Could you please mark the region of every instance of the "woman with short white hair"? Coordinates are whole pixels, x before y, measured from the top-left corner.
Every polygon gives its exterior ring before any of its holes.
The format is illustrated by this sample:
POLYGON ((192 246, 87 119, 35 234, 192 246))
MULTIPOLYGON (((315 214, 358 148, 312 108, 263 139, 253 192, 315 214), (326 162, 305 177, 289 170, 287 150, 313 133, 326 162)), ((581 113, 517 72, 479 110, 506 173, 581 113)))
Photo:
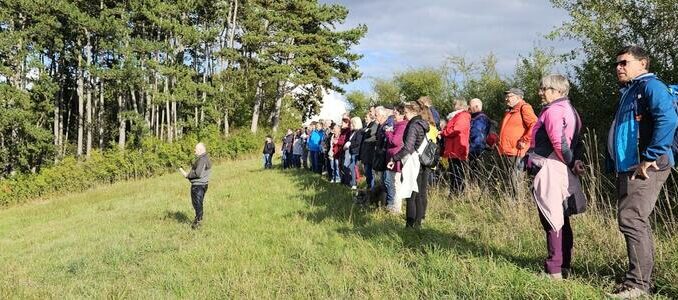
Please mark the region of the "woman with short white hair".
POLYGON ((568 79, 561 75, 549 75, 542 78, 538 93, 544 105, 533 129, 531 143, 529 151, 528 170, 534 176, 533 187, 533 196, 537 205, 540 220, 546 235, 547 248, 548 256, 544 264, 545 271, 551 278, 556 279, 566 278, 570 273, 573 245, 573 235, 568 216, 584 211, 586 199, 582 191, 578 176, 584 173, 582 141, 580 137, 582 125, 578 114, 568 98, 569 86, 568 79))

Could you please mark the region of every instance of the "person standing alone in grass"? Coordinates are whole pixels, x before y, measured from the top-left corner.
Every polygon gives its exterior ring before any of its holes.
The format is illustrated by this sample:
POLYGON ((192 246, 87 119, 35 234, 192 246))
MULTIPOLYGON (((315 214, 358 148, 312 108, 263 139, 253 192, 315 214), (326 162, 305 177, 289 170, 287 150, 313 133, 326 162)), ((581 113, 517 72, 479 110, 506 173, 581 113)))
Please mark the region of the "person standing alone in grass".
POLYGON ((186 172, 183 168, 179 169, 183 176, 191 182, 191 197, 196 216, 192 224, 192 228, 195 229, 200 226, 203 218, 203 202, 205 194, 208 188, 209 176, 210 178, 212 165, 207 153, 205 145, 203 143, 199 143, 195 146, 194 153, 196 158, 193 162, 190 172, 186 172))
POLYGON ((266 138, 263 150, 264 164, 264 168, 267 169, 271 169, 272 167, 272 158, 275 152, 275 146, 273 142, 272 138, 269 134, 266 138))
POLYGON ((608 135, 608 154, 617 176, 618 218, 619 228, 626 240, 629 267, 622 282, 609 296, 617 298, 633 298, 648 295, 653 287, 651 279, 654 262, 654 248, 651 225, 649 218, 655 206, 658 196, 674 165, 674 158, 672 150, 677 119, 674 103, 668 87, 654 73, 649 73, 650 59, 646 51, 639 46, 627 46, 617 54, 615 66, 617 78, 622 87, 620 91, 621 95, 616 114, 608 135))

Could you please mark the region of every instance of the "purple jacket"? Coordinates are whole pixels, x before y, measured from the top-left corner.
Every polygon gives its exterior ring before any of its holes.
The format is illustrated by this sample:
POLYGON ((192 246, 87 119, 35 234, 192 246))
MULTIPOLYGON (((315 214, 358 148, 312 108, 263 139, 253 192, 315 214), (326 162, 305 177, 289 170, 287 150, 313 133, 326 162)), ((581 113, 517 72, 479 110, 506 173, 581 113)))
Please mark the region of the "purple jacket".
MULTIPOLYGON (((386 139, 386 150, 387 154, 386 161, 389 161, 403 146, 403 140, 404 132, 408 122, 407 120, 403 120, 399 122, 394 122, 394 127, 392 131, 385 131, 386 139)), ((392 171, 399 172, 401 171, 402 165, 400 161, 396 161, 394 168, 392 171)))

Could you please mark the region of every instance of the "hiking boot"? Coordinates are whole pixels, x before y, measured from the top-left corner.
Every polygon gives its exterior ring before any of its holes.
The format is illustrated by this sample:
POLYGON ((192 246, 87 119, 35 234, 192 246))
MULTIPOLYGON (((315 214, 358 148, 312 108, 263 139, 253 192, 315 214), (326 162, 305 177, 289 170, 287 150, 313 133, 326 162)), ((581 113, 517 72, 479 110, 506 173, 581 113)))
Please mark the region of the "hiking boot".
POLYGON ((545 279, 557 280, 561 280, 564 278, 562 273, 542 273, 542 277, 547 278, 545 279))
POLYGON ((622 283, 615 288, 612 292, 607 294, 608 297, 615 299, 634 299, 642 297, 650 297, 650 295, 645 291, 639 288, 630 285, 625 283, 622 283))
POLYGON ((196 229, 200 228, 201 224, 201 221, 199 220, 197 220, 193 222, 192 221, 191 228, 195 230, 196 229))
POLYGON ((562 276, 563 279, 567 279, 571 276, 572 272, 570 268, 561 268, 561 272, 562 276))

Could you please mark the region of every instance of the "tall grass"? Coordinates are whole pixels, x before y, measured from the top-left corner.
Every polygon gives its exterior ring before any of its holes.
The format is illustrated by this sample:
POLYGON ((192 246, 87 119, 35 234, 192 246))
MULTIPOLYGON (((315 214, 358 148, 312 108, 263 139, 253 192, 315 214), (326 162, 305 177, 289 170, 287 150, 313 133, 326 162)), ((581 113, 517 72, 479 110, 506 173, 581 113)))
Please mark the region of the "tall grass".
MULTIPOLYGON (((522 250, 516 251, 511 246, 516 239, 509 233, 529 234, 540 240, 544 240, 536 206, 530 191, 531 179, 526 177, 517 188, 511 183, 514 177, 513 162, 495 155, 484 156, 479 164, 474 167, 465 166, 465 175, 468 180, 467 188, 463 193, 450 196, 445 177, 436 183, 436 189, 432 193, 433 199, 448 199, 448 201, 432 201, 432 212, 449 212, 461 205, 467 209, 488 212, 493 216, 490 220, 482 220, 491 224, 502 224, 504 228, 496 227, 486 232, 477 232, 478 224, 470 226, 473 234, 486 235, 486 242, 519 256, 522 250), (504 236, 505 241, 496 237, 504 236)), ((588 200, 588 208, 586 213, 572 217, 575 234, 575 272, 588 283, 592 285, 605 287, 620 281, 627 267, 627 259, 623 237, 618 230, 615 179, 615 174, 605 172, 605 155, 602 151, 597 136, 590 133, 584 135, 585 149, 586 173, 581 177, 582 185, 588 200)), ((655 267, 655 277, 660 295, 665 295, 674 298, 678 297, 678 251, 676 246, 678 226, 676 216, 678 205, 675 200, 678 195, 678 184, 673 171, 664 187, 651 218, 657 243, 655 267)), ((546 253, 545 245, 533 255, 545 257, 546 253)), ((540 244, 544 241, 534 241, 540 244)))
MULTIPOLYGON (((0 210, 0 299, 91 298, 211 298, 292 299, 306 298, 439 299, 600 299, 623 274, 626 262, 624 244, 612 214, 600 208, 572 218, 575 237, 574 276, 570 280, 554 282, 539 276, 546 251, 543 234, 534 205, 528 196, 512 196, 499 167, 484 179, 471 182, 464 194, 450 195, 444 182, 431 189, 428 214, 420 231, 405 229, 402 216, 395 216, 378 209, 354 205, 349 189, 302 170, 263 170, 259 159, 217 163, 206 198, 205 222, 200 230, 194 231, 188 226, 193 214, 189 201, 187 182, 177 174, 102 186, 91 190, 0 210)), ((660 298, 678 298, 678 239, 659 233, 657 240, 656 279, 660 298)))

